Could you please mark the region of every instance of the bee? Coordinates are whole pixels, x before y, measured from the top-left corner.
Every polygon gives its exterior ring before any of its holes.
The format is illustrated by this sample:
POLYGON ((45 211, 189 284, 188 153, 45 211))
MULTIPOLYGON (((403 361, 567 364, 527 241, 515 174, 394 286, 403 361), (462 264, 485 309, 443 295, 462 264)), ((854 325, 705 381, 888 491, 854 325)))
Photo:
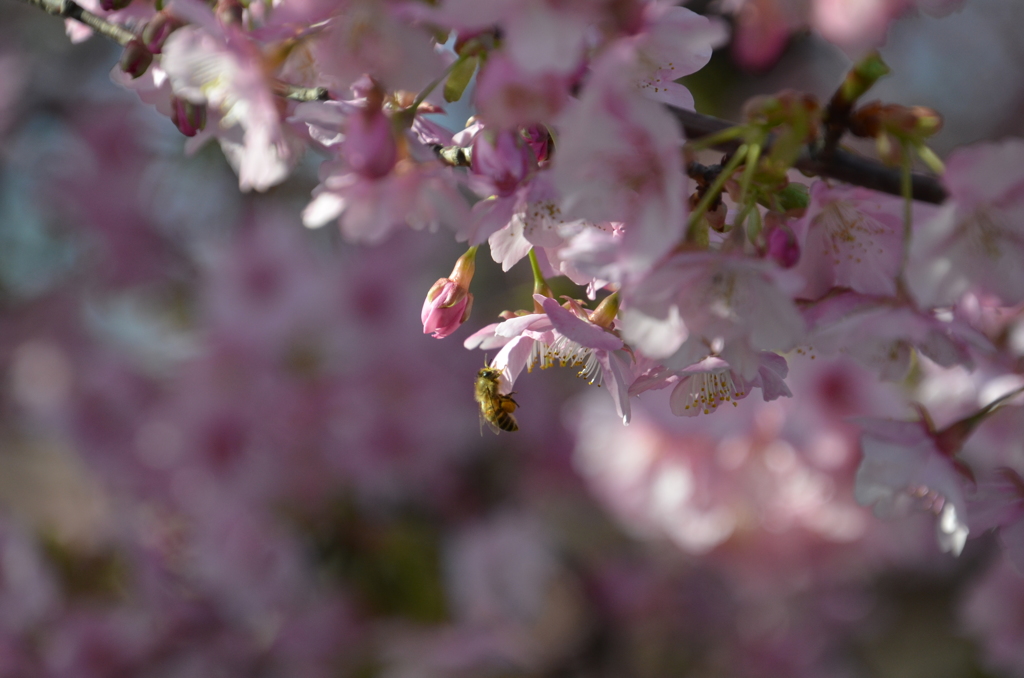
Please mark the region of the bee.
POLYGON ((514 432, 518 430, 518 425, 513 413, 518 406, 516 402, 511 396, 499 393, 501 371, 491 367, 485 367, 479 370, 475 384, 475 400, 479 403, 481 420, 486 422, 489 428, 496 433, 500 431, 514 432))

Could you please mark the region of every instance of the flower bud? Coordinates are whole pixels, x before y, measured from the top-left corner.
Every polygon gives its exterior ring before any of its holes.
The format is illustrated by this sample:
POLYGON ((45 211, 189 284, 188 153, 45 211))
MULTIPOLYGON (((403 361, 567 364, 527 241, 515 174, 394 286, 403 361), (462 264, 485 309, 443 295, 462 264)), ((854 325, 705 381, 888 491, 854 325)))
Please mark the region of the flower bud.
POLYGON ((602 327, 606 329, 611 329, 618 312, 620 304, 619 292, 615 292, 602 300, 595 310, 590 316, 589 320, 594 324, 602 327))
POLYGON ((485 130, 475 136, 472 151, 471 168, 472 172, 489 180, 498 196, 506 197, 512 194, 536 166, 535 156, 527 143, 515 131, 502 131, 495 134, 485 130))
POLYGON ((121 70, 128 74, 134 79, 136 79, 144 74, 151 64, 153 60, 153 56, 145 46, 140 39, 132 39, 125 47, 120 62, 120 66, 121 70))
POLYGON ((389 174, 397 161, 398 149, 390 120, 379 107, 368 107, 351 115, 346 122, 345 138, 342 144, 342 152, 346 160, 353 170, 368 179, 379 179, 389 174))
POLYGON ((217 18, 223 26, 236 25, 241 25, 243 20, 244 7, 239 0, 218 0, 215 11, 217 18))
POLYGON ((472 307, 473 295, 468 291, 475 269, 475 258, 477 247, 473 246, 457 261, 450 277, 439 279, 429 290, 422 309, 421 314, 425 334, 431 334, 435 338, 444 338, 451 334, 468 319, 472 307))
POLYGON ((547 129, 541 125, 533 125, 522 130, 521 135, 526 143, 532 151, 538 163, 542 163, 550 157, 550 150, 551 138, 547 129))
POLYGON ((167 37, 175 30, 183 26, 183 22, 165 11, 160 11, 145 25, 142 35, 142 40, 148 50, 153 54, 160 54, 162 50, 162 46, 167 37))
POLYGON ((791 268, 799 261, 801 252, 796 236, 790 228, 784 224, 780 223, 768 231, 766 238, 767 244, 767 256, 784 268, 791 268))
POLYGON ((182 134, 189 137, 194 136, 205 127, 206 119, 206 107, 201 104, 195 104, 184 99, 174 98, 172 102, 171 120, 182 134))
POLYGON ((102 10, 110 12, 120 10, 126 8, 131 4, 131 0, 100 0, 100 6, 102 10))

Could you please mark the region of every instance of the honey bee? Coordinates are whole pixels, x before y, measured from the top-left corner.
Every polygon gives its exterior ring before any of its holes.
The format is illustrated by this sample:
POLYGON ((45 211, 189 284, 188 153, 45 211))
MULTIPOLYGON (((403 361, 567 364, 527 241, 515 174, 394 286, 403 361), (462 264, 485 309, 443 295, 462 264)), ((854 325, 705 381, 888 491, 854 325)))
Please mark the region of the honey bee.
POLYGON ((511 396, 499 393, 501 371, 491 367, 483 367, 478 373, 475 384, 475 400, 479 403, 481 420, 486 422, 489 428, 496 433, 500 431, 514 432, 518 430, 518 424, 512 413, 519 406, 511 396))

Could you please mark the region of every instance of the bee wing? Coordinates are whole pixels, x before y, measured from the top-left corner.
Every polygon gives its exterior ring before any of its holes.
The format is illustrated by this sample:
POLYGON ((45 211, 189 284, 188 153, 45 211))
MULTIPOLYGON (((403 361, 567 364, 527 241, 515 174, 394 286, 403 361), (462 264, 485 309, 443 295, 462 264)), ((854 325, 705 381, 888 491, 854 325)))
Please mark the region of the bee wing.
POLYGON ((480 436, 483 437, 483 429, 485 424, 492 432, 496 435, 500 434, 501 430, 492 422, 487 419, 484 415, 482 411, 479 412, 480 430, 480 436))

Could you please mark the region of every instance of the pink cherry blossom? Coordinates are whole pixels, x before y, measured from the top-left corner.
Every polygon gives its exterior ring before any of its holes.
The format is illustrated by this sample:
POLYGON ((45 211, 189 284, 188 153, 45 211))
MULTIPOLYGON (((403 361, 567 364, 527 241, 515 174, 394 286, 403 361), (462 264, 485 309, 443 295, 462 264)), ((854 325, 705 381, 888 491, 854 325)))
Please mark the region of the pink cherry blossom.
POLYGON ((923 306, 949 305, 969 290, 997 295, 1006 306, 1024 302, 1024 268, 1019 264, 1024 258, 1024 176, 1020 171, 1024 163, 1024 139, 1008 139, 998 143, 985 143, 958 149, 948 159, 944 178, 950 197, 937 216, 918 227, 912 240, 907 271, 907 282, 916 299, 923 306))
POLYGON ((588 27, 602 16, 601 3, 590 0, 494 0, 487 2, 472 0, 444 0, 437 9, 426 15, 432 22, 460 30, 480 30, 500 26, 506 45, 505 50, 521 71, 530 74, 552 73, 566 75, 576 70, 583 57, 588 27))
POLYGON ((856 476, 856 498, 862 505, 875 505, 876 515, 890 516, 918 502, 939 516, 936 532, 941 549, 959 555, 969 533, 964 477, 960 474, 949 455, 940 450, 935 436, 924 422, 860 419, 855 422, 861 426, 863 459, 856 476))
POLYGON ((756 376, 749 380, 743 378, 725 361, 715 357, 709 357, 695 364, 680 370, 669 370, 660 366, 648 370, 634 381, 629 390, 630 395, 638 394, 649 389, 659 389, 674 386, 668 401, 674 415, 690 417, 713 412, 726 403, 732 403, 734 407, 755 388, 761 388, 764 402, 772 401, 781 396, 793 397, 784 380, 788 372, 788 366, 784 357, 768 352, 763 352, 760 357, 760 366, 756 376))
POLYGON ((633 377, 629 364, 618 352, 625 347, 622 340, 608 329, 593 322, 594 312, 587 311, 574 302, 566 302, 571 310, 561 306, 553 299, 535 293, 534 300, 545 312, 511 317, 501 322, 484 328, 466 339, 465 348, 486 350, 501 348, 489 365, 502 373, 501 393, 509 392, 524 368, 529 371, 538 366, 542 369, 558 364, 581 368, 578 375, 593 385, 606 386, 624 423, 629 423, 630 411, 628 389, 633 377))
POLYGON ((242 190, 254 189, 263 191, 284 180, 302 153, 298 139, 283 125, 281 103, 272 90, 260 50, 231 26, 223 27, 218 24, 210 11, 179 0, 174 8, 180 13, 187 8, 191 18, 203 20, 200 25, 187 26, 172 33, 164 45, 161 66, 166 71, 175 95, 194 104, 207 106, 210 118, 204 132, 193 138, 197 144, 212 136, 218 139, 228 159, 239 174, 239 183, 242 190))
POLYGON ((830 187, 825 181, 816 181, 811 188, 811 201, 806 213, 792 228, 800 242, 800 260, 795 270, 805 278, 807 284, 800 295, 815 300, 834 287, 844 287, 860 293, 888 296, 894 295, 903 255, 903 203, 900 199, 857 187, 830 187))
POLYGON ((612 221, 625 223, 625 236, 621 244, 622 256, 633 271, 643 271, 678 243, 685 227, 684 177, 680 151, 682 140, 678 124, 661 106, 641 96, 631 85, 632 55, 624 45, 605 54, 595 64, 579 100, 566 109, 557 124, 562 133, 552 167, 554 182, 562 196, 562 212, 570 218, 581 218, 596 223, 612 221))
POLYGON ((346 0, 341 11, 331 18, 316 37, 312 52, 319 67, 318 74, 322 82, 339 96, 364 75, 368 75, 389 91, 404 90, 418 93, 443 71, 444 62, 434 47, 428 32, 414 25, 403 16, 402 3, 383 3, 372 0, 346 0))
POLYGON ((984 338, 965 324, 954 320, 947 321, 886 300, 850 293, 842 293, 827 297, 803 309, 803 314, 810 327, 806 342, 813 350, 824 355, 839 353, 847 355, 876 370, 883 379, 893 381, 901 380, 910 368, 912 352, 916 349, 939 364, 947 367, 957 364, 972 365, 971 348, 989 350, 989 344, 984 338))
POLYGON ((625 292, 623 330, 626 341, 650 357, 662 360, 667 367, 677 369, 696 363, 715 351, 746 379, 752 379, 760 367, 760 351, 771 350, 786 351, 796 346, 804 336, 804 322, 788 294, 800 282, 768 262, 712 252, 680 253, 660 264, 644 278, 625 292))
POLYGON ((511 129, 534 124, 551 122, 567 103, 571 81, 568 77, 554 73, 525 73, 518 68, 513 60, 503 53, 499 52, 490 55, 478 74, 473 96, 480 118, 489 127, 500 130, 511 129))
POLYGON ((390 119, 377 107, 369 106, 347 116, 344 139, 341 143, 341 151, 348 165, 361 176, 371 180, 380 179, 389 174, 397 161, 398 151, 390 119))
POLYGON ((711 58, 712 49, 725 43, 727 36, 725 25, 668 2, 654 0, 644 3, 641 25, 637 31, 621 41, 633 51, 636 64, 635 84, 645 95, 657 101, 683 108, 694 109, 693 97, 685 86, 675 81, 702 69, 711 58))

